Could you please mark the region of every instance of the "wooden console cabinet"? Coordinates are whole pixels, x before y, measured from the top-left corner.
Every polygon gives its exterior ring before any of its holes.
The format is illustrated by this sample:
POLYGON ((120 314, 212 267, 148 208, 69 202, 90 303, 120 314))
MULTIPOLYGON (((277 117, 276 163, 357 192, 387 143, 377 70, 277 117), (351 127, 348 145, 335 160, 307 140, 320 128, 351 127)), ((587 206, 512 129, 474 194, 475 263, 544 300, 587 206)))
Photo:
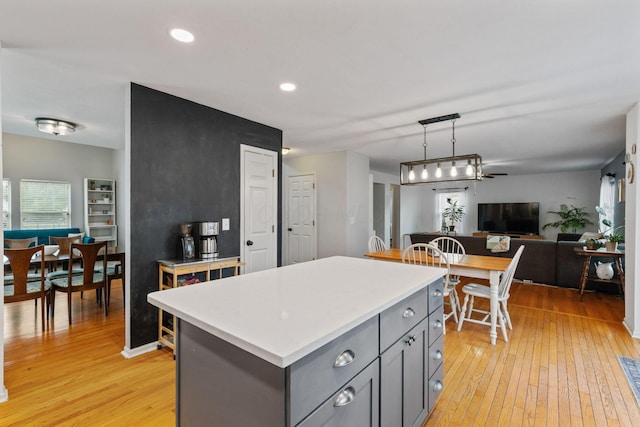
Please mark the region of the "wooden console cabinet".
MULTIPOLYGON (((220 278, 222 277, 224 269, 233 269, 233 275, 238 275, 240 267, 245 264, 239 260, 239 257, 228 257, 230 258, 214 259, 182 260, 158 260, 159 268, 159 290, 163 290, 182 286, 180 280, 182 276, 199 274, 204 278, 199 281, 207 281, 220 278)), ((165 324, 163 310, 159 308, 158 317, 158 348, 165 346, 171 348, 175 355, 176 343, 176 336, 175 331, 176 319, 175 315, 165 324)))
POLYGON ((488 235, 497 236, 508 236, 514 238, 529 239, 538 240, 542 240, 544 236, 538 235, 531 235, 527 234, 523 235, 519 234, 494 233, 477 232, 475 232, 471 234, 475 237, 487 237, 488 235))

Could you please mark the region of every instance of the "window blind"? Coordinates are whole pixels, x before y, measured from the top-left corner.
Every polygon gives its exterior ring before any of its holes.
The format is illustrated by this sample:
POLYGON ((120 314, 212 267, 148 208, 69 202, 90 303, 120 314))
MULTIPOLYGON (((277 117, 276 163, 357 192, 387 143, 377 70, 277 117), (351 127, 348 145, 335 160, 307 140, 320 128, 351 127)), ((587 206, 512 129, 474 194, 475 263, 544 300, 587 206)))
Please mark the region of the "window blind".
POLYGON ((3 202, 3 229, 11 229, 11 184, 9 179, 3 179, 3 186, 2 190, 3 202))
POLYGON ((21 180, 20 185, 20 200, 21 228, 26 229, 59 228, 66 228, 70 227, 70 184, 66 182, 45 181, 31 180, 21 180))

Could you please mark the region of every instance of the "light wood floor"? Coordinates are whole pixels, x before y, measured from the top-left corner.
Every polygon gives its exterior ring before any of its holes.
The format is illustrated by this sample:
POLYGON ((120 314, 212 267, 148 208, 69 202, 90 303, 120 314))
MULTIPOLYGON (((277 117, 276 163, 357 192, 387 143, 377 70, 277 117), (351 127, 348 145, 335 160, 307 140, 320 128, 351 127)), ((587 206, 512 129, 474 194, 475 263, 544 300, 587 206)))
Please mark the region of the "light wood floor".
MULTIPOLYGON (((466 323, 461 332, 456 332, 454 324, 448 320, 445 342, 445 388, 426 426, 466 425, 611 426, 640 426, 640 411, 617 360, 617 354, 640 359, 640 342, 631 338, 621 324, 624 309, 622 299, 600 293, 588 293, 581 304, 576 291, 515 283, 509 305, 514 328, 506 345, 499 336, 496 347, 489 345, 488 327, 466 323)), ((156 351, 128 360, 119 355, 124 345, 122 294, 115 285, 110 314, 106 320, 96 306, 93 294, 74 300, 76 321, 71 328, 67 328, 66 301, 58 297, 55 323, 42 335, 32 301, 5 305, 5 383, 9 391, 9 401, 0 405, 0 426, 47 425, 106 425, 167 426, 175 424, 175 363, 167 351, 156 351)))

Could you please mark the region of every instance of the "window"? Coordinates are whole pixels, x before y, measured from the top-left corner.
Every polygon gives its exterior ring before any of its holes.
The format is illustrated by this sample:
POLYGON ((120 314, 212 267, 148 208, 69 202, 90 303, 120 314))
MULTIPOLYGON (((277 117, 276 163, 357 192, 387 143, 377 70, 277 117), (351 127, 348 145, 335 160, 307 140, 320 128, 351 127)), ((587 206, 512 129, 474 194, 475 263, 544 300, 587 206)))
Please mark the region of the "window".
POLYGON ((22 229, 63 228, 70 228, 70 184, 66 182, 38 181, 33 180, 21 180, 20 185, 20 224, 22 229))
POLYGON ((9 179, 3 179, 3 186, 2 190, 3 202, 3 229, 7 230, 11 228, 11 183, 9 179))
MULTIPOLYGON (((437 197, 436 210, 437 208, 435 219, 437 222, 434 229, 444 231, 448 230, 449 223, 445 221, 443 214, 444 209, 448 206, 448 200, 457 201, 459 205, 465 207, 465 213, 466 211, 466 194, 463 190, 458 192, 440 192, 437 197)), ((464 218, 460 223, 455 224, 455 230, 458 235, 464 233, 464 218)))
POLYGON ((599 205, 602 209, 605 215, 599 215, 599 230, 604 233, 608 231, 612 231, 615 227, 614 220, 615 187, 615 179, 609 176, 605 176, 601 178, 600 196, 599 205), (602 224, 602 220, 607 219, 612 223, 610 229, 602 224))

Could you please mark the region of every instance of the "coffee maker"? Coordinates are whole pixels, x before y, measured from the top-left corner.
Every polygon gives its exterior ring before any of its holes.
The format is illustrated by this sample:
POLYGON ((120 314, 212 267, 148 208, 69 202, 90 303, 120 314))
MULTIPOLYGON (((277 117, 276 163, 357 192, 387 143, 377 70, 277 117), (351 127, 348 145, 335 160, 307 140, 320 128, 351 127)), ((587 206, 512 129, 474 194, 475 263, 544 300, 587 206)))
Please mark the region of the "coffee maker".
POLYGON ((219 222, 203 222, 199 223, 198 230, 200 245, 200 258, 206 259, 209 258, 218 258, 217 240, 217 236, 219 233, 219 222))
POLYGON ((182 258, 185 259, 191 259, 195 258, 195 244, 193 236, 191 234, 192 228, 192 224, 181 224, 180 227, 181 236, 182 258))

